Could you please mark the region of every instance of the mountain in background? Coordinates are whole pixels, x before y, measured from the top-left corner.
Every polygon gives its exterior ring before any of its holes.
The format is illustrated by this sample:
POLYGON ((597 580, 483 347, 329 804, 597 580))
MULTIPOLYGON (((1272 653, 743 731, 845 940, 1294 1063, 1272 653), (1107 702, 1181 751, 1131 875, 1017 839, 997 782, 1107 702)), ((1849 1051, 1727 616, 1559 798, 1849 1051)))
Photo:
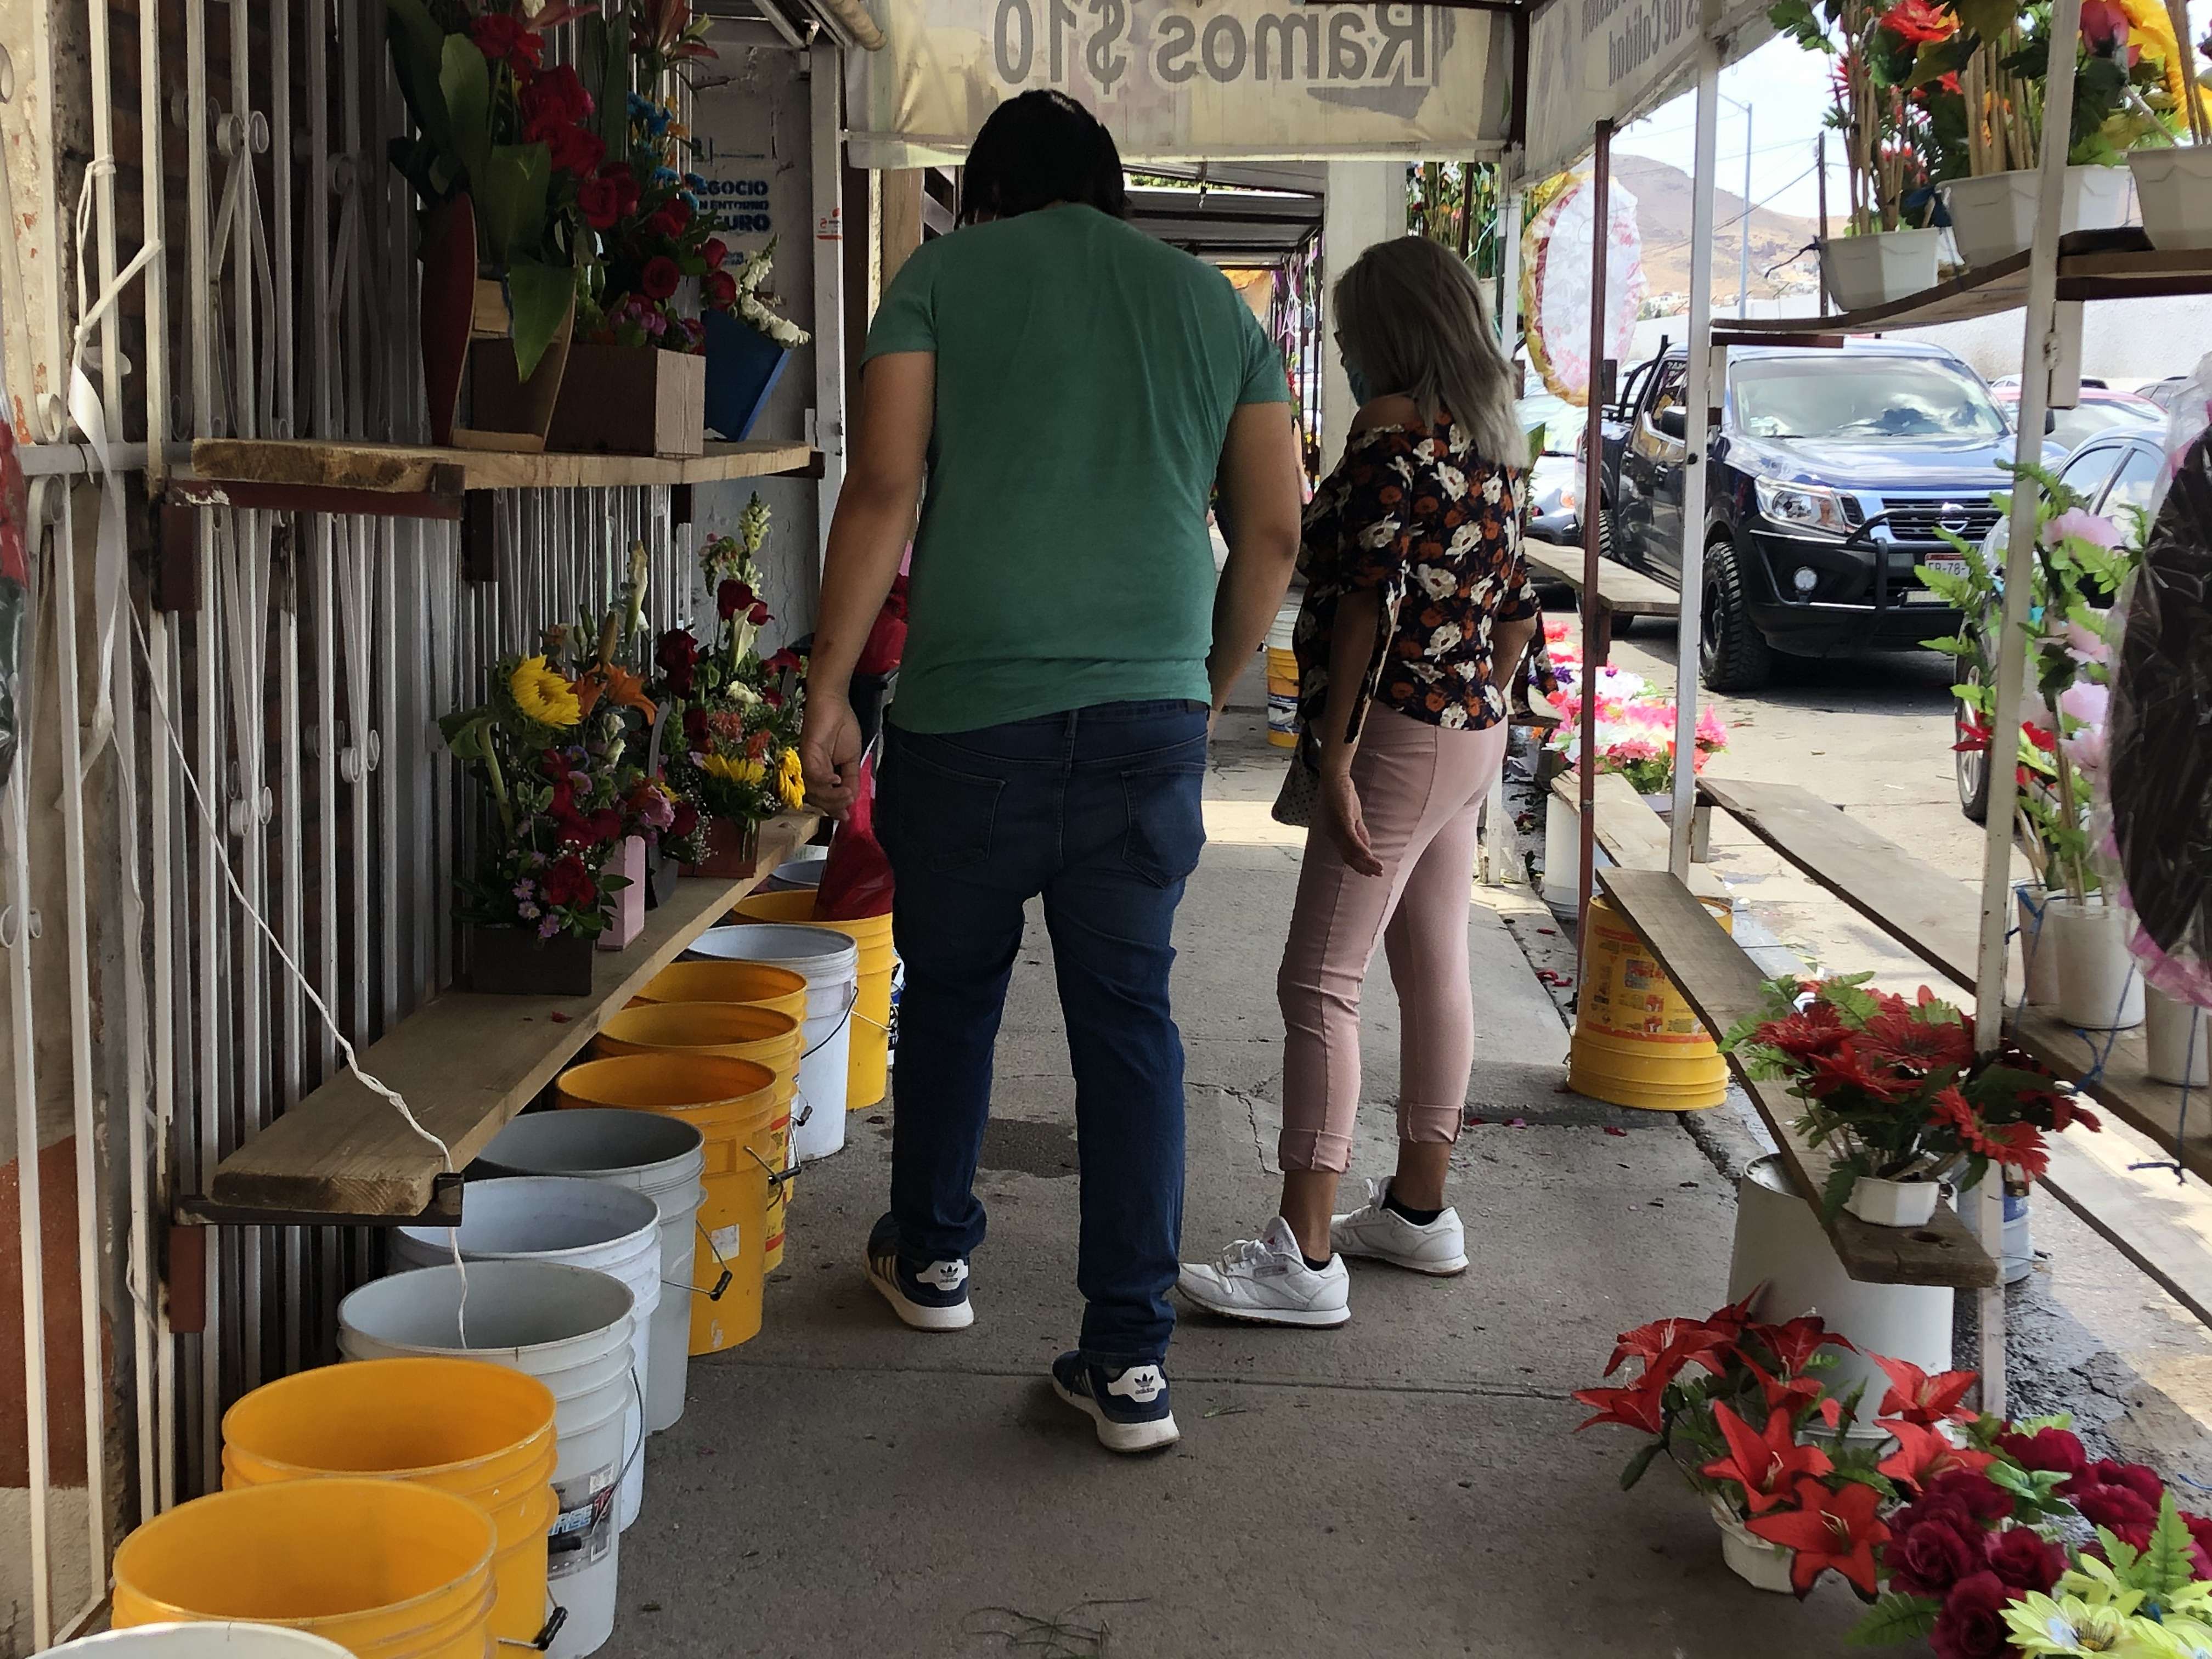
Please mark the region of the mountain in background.
MULTIPOLYGON (((1658 314, 1680 310, 1686 305, 1689 287, 1692 187, 1689 175, 1668 163, 1638 155, 1618 153, 1612 158, 1613 174, 1636 199, 1650 310, 1658 314)), ((1808 250, 1817 231, 1814 220, 1753 207, 1751 216, 1749 293, 1756 299, 1812 289, 1817 280, 1814 258, 1808 250)), ((1716 241, 1712 262, 1713 297, 1717 310, 1732 310, 1739 283, 1741 197, 1723 188, 1716 191, 1716 241)))

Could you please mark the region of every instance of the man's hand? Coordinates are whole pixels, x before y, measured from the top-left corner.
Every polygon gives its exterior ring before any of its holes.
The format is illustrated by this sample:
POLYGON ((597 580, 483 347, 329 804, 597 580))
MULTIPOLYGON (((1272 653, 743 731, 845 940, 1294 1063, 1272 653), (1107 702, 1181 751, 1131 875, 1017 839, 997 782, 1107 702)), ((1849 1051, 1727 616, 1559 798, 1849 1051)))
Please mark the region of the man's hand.
POLYGON ((1321 800, 1322 823, 1348 866, 1357 873, 1370 878, 1382 876, 1384 869, 1372 851, 1358 793, 1348 766, 1338 767, 1324 764, 1321 775, 1321 800))
POLYGON ((809 799, 831 817, 842 819, 853 807, 857 790, 862 750, 860 724, 847 696, 817 691, 808 696, 799 750, 809 799))

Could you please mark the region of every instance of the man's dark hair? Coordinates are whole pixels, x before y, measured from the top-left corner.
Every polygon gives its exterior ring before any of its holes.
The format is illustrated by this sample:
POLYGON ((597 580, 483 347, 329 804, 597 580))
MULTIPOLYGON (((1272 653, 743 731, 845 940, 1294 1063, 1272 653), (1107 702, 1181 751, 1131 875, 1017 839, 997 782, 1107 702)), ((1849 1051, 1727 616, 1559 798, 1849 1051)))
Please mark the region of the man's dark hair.
POLYGON ((1129 207, 1118 149, 1107 129, 1079 102, 1057 91, 1033 89, 1000 105, 985 122, 970 149, 962 174, 959 223, 1010 217, 1060 202, 1086 204, 1118 219, 1128 217, 1129 207))

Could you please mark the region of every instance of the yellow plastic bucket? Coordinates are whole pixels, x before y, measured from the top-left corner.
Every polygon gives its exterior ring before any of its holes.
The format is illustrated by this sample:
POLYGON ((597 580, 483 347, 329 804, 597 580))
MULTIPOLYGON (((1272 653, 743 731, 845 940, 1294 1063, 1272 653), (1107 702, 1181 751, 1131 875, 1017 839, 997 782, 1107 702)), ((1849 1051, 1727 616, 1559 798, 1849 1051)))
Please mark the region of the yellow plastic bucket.
POLYGON ((1296 746, 1299 684, 1294 650, 1271 646, 1267 649, 1267 741, 1279 747, 1296 746))
MULTIPOLYGON (((706 1054, 758 1061, 775 1073, 777 1112, 774 1130, 773 1167, 780 1174, 788 1168, 791 1112, 802 1057, 803 1018, 755 1005, 702 1002, 636 1006, 610 1016, 595 1042, 595 1053, 606 1056, 665 1051, 706 1054)), ((782 1263, 788 1182, 773 1182, 767 1200, 765 1269, 772 1272, 782 1263)))
POLYGON ((847 1109, 865 1111, 881 1103, 888 1091, 891 976, 896 960, 890 914, 848 921, 818 920, 814 914, 817 893, 811 890, 755 893, 738 902, 732 914, 732 920, 808 925, 835 930, 853 938, 859 948, 858 981, 851 1037, 847 1109))
POLYGON ((429 1486, 397 1480, 334 1478, 252 1486, 201 1498, 154 1517, 124 1540, 113 1559, 112 1625, 122 1629, 167 1621, 246 1620, 298 1629, 336 1643, 360 1659, 492 1659, 495 1528, 490 1517, 468 1500, 429 1486))
POLYGON ((732 960, 679 962, 672 964, 647 983, 632 1005, 695 1002, 741 1004, 765 1007, 793 1016, 803 1024, 807 1011, 808 982, 803 975, 769 963, 732 960))
POLYGON ((222 1418, 222 1480, 227 1490, 336 1475, 375 1476, 429 1486, 469 1499, 490 1516, 498 1534, 492 1633, 498 1638, 528 1643, 543 1629, 547 1613, 547 1534, 558 1510, 551 1481, 556 1465, 555 1396, 544 1382, 523 1372, 471 1359, 404 1357, 323 1367, 269 1383, 239 1400, 222 1418))
POLYGON ((763 1281, 770 1237, 781 1250, 781 1206, 770 1219, 770 1198, 779 1188, 769 1171, 784 1168, 790 1121, 790 1097, 775 1072, 758 1061, 714 1054, 659 1051, 587 1061, 562 1073, 554 1086, 558 1107, 618 1107, 678 1118, 699 1128, 705 1141, 704 1199, 697 1220, 702 1236, 695 1255, 690 1351, 694 1357, 738 1346, 758 1333, 763 1317, 763 1281))
MULTIPOLYGON (((1578 1093, 1615 1105, 1652 1110, 1688 1111, 1719 1105, 1727 1095, 1728 1067, 1713 1041, 1626 918, 1601 896, 1593 896, 1589 905, 1589 942, 1571 1052, 1569 1086, 1578 1093)), ((1701 899, 1725 930, 1733 927, 1726 899, 1701 899)))

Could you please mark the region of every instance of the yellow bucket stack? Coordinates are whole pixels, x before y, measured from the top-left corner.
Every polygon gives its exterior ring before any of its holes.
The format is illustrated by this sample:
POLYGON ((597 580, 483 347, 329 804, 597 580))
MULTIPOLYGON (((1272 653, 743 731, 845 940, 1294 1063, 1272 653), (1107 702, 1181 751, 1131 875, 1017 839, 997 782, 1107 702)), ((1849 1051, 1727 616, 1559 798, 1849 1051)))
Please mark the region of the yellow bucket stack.
MULTIPOLYGON (((1602 897, 1593 894, 1589 905, 1583 976, 1571 1052, 1569 1087, 1589 1097, 1623 1107, 1655 1110, 1688 1111, 1719 1105, 1726 1097, 1729 1068, 1714 1042, 1624 915, 1602 897)), ((1703 898, 1723 929, 1733 927, 1726 899, 1703 898)))
POLYGON ((814 914, 817 895, 813 889, 752 894, 738 902, 731 915, 733 921, 805 925, 834 930, 854 939, 859 947, 858 984, 853 1014, 847 1109, 867 1110, 881 1103, 888 1091, 891 977, 896 961, 890 914, 848 921, 819 920, 814 914))

